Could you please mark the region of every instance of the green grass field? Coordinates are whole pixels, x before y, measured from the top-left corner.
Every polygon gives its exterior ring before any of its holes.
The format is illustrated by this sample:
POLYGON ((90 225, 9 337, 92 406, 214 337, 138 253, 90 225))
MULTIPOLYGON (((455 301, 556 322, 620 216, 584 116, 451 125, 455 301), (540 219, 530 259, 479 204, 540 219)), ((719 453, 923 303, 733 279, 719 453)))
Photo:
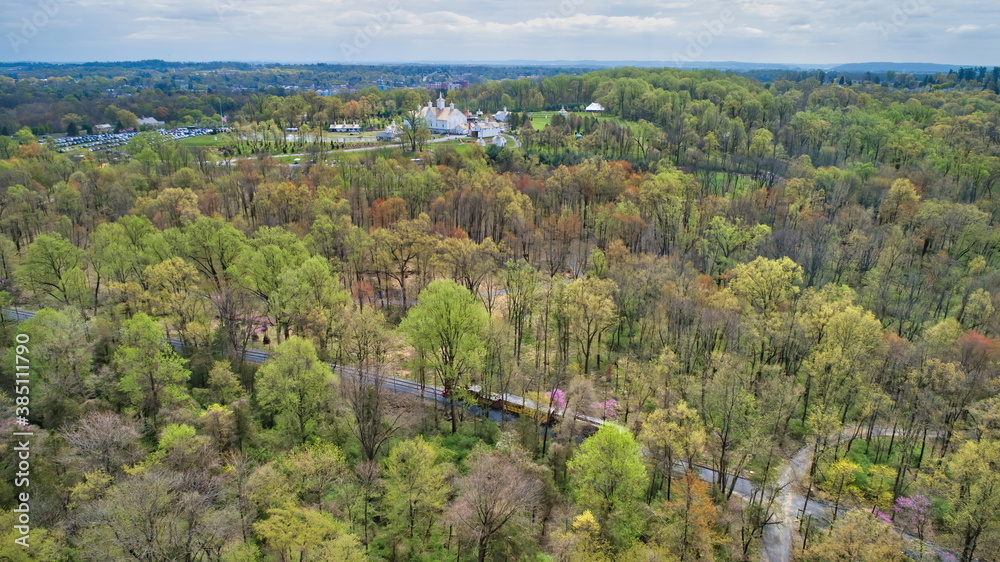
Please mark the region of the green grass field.
POLYGON ((340 139, 345 139, 348 143, 353 139, 376 140, 379 131, 368 131, 366 132, 356 133, 352 134, 348 133, 344 133, 324 132, 323 137, 325 141, 333 140, 339 142, 340 139))
MULTIPOLYGON (((542 111, 538 112, 532 112, 530 115, 532 126, 535 130, 543 130, 550 122, 552 116, 559 112, 555 111, 542 111)), ((594 113, 580 112, 568 112, 572 115, 577 115, 581 117, 595 117, 599 120, 610 119, 616 119, 616 117, 605 112, 594 113)))
POLYGON ((428 148, 434 149, 444 147, 449 147, 454 149, 459 154, 464 156, 468 155, 476 141, 469 139, 456 139, 427 145, 428 148))
POLYGON ((530 116, 532 127, 536 130, 543 130, 550 122, 552 115, 557 112, 533 112, 530 116))
POLYGON ((201 147, 216 148, 231 143, 231 137, 227 134, 219 134, 217 135, 204 135, 180 139, 176 141, 179 145, 182 145, 192 147, 201 147))

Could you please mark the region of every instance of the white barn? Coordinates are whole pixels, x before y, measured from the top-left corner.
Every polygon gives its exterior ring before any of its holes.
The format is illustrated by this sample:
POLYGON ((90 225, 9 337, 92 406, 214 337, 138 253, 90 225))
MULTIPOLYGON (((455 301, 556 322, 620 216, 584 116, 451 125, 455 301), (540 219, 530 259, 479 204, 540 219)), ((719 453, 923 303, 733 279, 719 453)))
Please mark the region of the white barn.
POLYGON ((379 141, 389 142, 397 140, 402 132, 400 127, 394 122, 387 126, 384 131, 379 132, 376 136, 379 141))
POLYGON ((469 133, 472 137, 479 138, 491 138, 499 136, 503 130, 500 124, 494 121, 476 121, 472 126, 469 133))
POLYGON ((332 124, 328 127, 330 132, 341 133, 352 133, 361 132, 361 126, 355 123, 349 124, 346 121, 340 124, 332 124))
POLYGON ((142 126, 149 126, 157 128, 164 126, 165 122, 157 120, 155 117, 143 117, 138 119, 138 123, 142 126))
POLYGON ((417 115, 425 120, 431 133, 449 134, 464 134, 463 127, 467 122, 467 117, 463 112, 455 108, 454 103, 450 104, 446 107, 444 98, 439 94, 439 98, 437 99, 436 106, 430 102, 419 110, 417 115))

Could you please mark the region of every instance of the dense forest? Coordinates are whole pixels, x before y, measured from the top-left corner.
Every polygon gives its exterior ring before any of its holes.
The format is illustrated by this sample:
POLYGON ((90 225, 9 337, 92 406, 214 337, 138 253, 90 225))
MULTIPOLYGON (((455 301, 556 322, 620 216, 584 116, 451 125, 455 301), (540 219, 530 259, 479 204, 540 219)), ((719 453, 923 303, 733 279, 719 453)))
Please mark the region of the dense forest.
POLYGON ((178 91, 95 74, 63 79, 17 78, 0 83, 4 133, 0 140, 0 288, 2 323, 0 558, 12 560, 636 560, 869 560, 993 560, 1000 551, 1000 214, 1000 107, 995 70, 965 69, 948 75, 856 77, 791 72, 767 81, 714 71, 624 68, 544 77, 482 81, 446 94, 462 110, 510 108, 518 146, 445 145, 327 153, 328 163, 282 164, 285 127, 322 127, 346 118, 384 124, 437 96, 427 89, 366 89, 329 96, 297 91, 178 91), (227 113, 232 144, 194 148, 138 135, 113 162, 92 153, 59 153, 39 134, 143 115, 190 123, 227 113), (30 548, 17 544, 22 471, 15 455, 30 430, 30 548), (537 405, 491 421, 475 398, 506 394, 537 405), (528 114, 548 108, 580 109, 594 100, 607 112, 553 114, 542 127, 528 114), (430 390, 424 396, 394 392, 389 377, 407 378, 430 390))

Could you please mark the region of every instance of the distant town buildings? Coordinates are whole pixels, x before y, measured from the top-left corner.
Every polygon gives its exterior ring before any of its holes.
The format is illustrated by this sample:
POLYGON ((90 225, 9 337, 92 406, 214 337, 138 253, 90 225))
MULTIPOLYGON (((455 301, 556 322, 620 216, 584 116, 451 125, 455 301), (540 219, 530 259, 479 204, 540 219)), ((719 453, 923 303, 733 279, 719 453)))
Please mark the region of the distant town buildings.
POLYGON ((466 88, 469 88, 470 82, 467 80, 456 80, 456 81, 433 83, 428 83, 424 86, 429 89, 454 90, 466 88))

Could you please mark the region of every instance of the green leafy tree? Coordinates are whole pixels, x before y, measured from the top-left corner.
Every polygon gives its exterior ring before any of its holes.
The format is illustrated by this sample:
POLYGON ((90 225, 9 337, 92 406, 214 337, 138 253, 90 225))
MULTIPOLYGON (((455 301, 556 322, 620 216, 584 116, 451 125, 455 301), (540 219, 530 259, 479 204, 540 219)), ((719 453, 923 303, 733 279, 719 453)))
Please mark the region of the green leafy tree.
POLYGON ((843 562, 864 560, 903 561, 908 559, 903 553, 903 543, 898 533, 889 525, 864 510, 853 510, 833 525, 827 538, 821 542, 809 547, 803 554, 803 560, 814 562, 843 562))
POLYGON ((123 323, 120 347, 114 353, 114 366, 121 376, 118 389, 125 393, 131 404, 137 407, 142 414, 148 417, 154 430, 158 427, 158 414, 164 406, 177 403, 187 397, 184 385, 191 375, 185 366, 185 360, 178 355, 166 340, 166 334, 153 318, 141 312, 123 323))
POLYGON ((423 529, 422 535, 426 538, 445 507, 450 491, 449 479, 453 471, 452 465, 444 460, 445 451, 438 446, 427 442, 419 436, 413 439, 400 442, 391 449, 385 463, 385 479, 386 491, 384 500, 387 511, 409 538, 413 538, 418 529, 423 529))
POLYGON ((217 404, 229 404, 246 397, 246 393, 240 382, 239 378, 232 370, 230 363, 227 361, 216 361, 209 372, 207 381, 209 390, 209 397, 217 404))
POLYGON ((301 265, 308 257, 308 252, 299 237, 281 227, 261 227, 256 232, 247 249, 239 254, 232 270, 242 284, 262 301, 266 310, 273 320, 279 336, 287 335, 289 326, 290 306, 288 294, 301 287, 287 288, 283 277, 288 271, 301 265))
POLYGON ((707 272, 714 275, 733 266, 743 254, 753 247, 760 240, 770 234, 771 230, 769 226, 761 224, 753 226, 743 225, 739 218, 735 222, 731 222, 725 218, 717 215, 711 218, 702 238, 707 272))
POLYGON ((194 344, 206 344, 209 338, 211 321, 207 301, 200 290, 201 278, 194 266, 180 258, 174 257, 148 267, 142 272, 142 283, 147 289, 141 293, 140 309, 152 315, 163 318, 170 331, 180 338, 185 347, 190 347, 194 344))
POLYGON ((298 267, 287 270, 280 280, 280 286, 275 293, 274 301, 281 302, 278 306, 286 311, 287 325, 295 328, 298 333, 308 335, 324 351, 329 351, 340 330, 348 298, 347 292, 341 288, 339 277, 333 270, 327 259, 321 256, 314 256, 307 259, 298 267))
POLYGON ((281 470, 286 474, 288 483, 297 493, 301 501, 311 506, 315 505, 323 512, 324 500, 346 477, 348 470, 344 455, 337 446, 327 443, 313 442, 294 451, 279 464, 281 470))
POLYGON ((766 317, 775 311, 779 305, 798 293, 799 288, 794 285, 802 280, 802 268, 788 257, 773 259, 759 257, 750 262, 733 267, 731 274, 730 289, 745 302, 766 317))
MULTIPOLYGON (((676 463, 682 460, 691 463, 704 446, 707 436, 703 425, 697 411, 687 405, 683 400, 668 409, 658 409, 648 416, 643 424, 640 440, 649 452, 648 458, 653 466, 654 474, 662 478, 666 478, 666 501, 671 501, 672 472, 676 463)), ((657 490, 651 487, 649 497, 657 490)))
POLYGON ((236 263, 238 257, 247 245, 245 235, 220 217, 199 217, 191 223, 180 228, 164 231, 164 236, 173 247, 177 254, 192 262, 199 271, 219 289, 223 287, 228 279, 227 270, 236 263))
POLYGON ((451 281, 439 280, 431 283, 419 296, 418 303, 401 323, 399 328, 430 368, 434 371, 448 395, 451 415, 452 433, 457 432, 457 416, 454 392, 482 362, 483 334, 490 318, 478 298, 465 288, 451 281))
POLYGON ((11 562, 34 562, 38 560, 63 560, 70 557, 69 551, 62 534, 48 529, 31 526, 29 535, 23 535, 15 527, 19 525, 19 513, 4 509, 0 511, 0 522, 3 526, 3 532, 0 536, 0 559, 11 562), (23 543, 14 541, 24 541, 23 543))
POLYGON ((416 111, 409 111, 404 116, 402 130, 406 143, 410 145, 411 152, 416 152, 418 144, 422 145, 431 137, 426 121, 418 115, 416 111))
MULTIPOLYGON (((76 310, 67 308, 61 311, 43 309, 23 324, 21 330, 31 337, 31 360, 32 374, 37 376, 32 393, 36 411, 43 414, 45 426, 54 428, 78 419, 79 407, 90 395, 93 371, 94 327, 76 310)), ((9 364, 15 364, 13 356, 15 349, 11 347, 9 364)))
POLYGON ((314 560, 336 560, 346 562, 363 562, 366 558, 362 547, 356 536, 348 532, 345 524, 326 513, 310 508, 288 506, 281 508, 274 508, 267 511, 268 517, 254 524, 255 531, 267 546, 282 562, 314 560))
POLYGON ((86 293, 86 276, 83 270, 83 252, 74 246, 61 235, 57 233, 38 236, 28 249, 24 262, 17 271, 17 277, 29 288, 37 293, 43 293, 66 305, 82 303, 86 293))
POLYGON ((609 536, 611 543, 619 547, 627 547, 642 531, 642 518, 637 506, 648 480, 640 449, 633 435, 627 429, 611 424, 605 424, 592 436, 584 441, 578 453, 569 461, 568 466, 578 505, 593 512, 609 536))
POLYGON ((568 285, 562 295, 567 304, 566 309, 569 313, 569 328, 577 342, 582 356, 581 366, 584 373, 589 373, 591 357, 596 350, 599 358, 600 337, 605 331, 612 326, 616 318, 614 298, 617 286, 613 280, 594 277, 586 277, 575 280, 568 285))
POLYGON ((256 375, 256 386, 258 402, 264 412, 275 419, 278 427, 297 443, 303 443, 317 430, 321 416, 329 401, 328 393, 334 377, 329 367, 318 359, 316 351, 312 343, 301 337, 293 336, 278 346, 270 358, 261 367, 256 375))
POLYGON ((1000 440, 984 440, 964 443, 947 461, 945 471, 937 481, 940 488, 951 505, 951 510, 945 515, 945 523, 952 532, 961 548, 961 561, 976 560, 981 545, 1000 545, 1000 440))

